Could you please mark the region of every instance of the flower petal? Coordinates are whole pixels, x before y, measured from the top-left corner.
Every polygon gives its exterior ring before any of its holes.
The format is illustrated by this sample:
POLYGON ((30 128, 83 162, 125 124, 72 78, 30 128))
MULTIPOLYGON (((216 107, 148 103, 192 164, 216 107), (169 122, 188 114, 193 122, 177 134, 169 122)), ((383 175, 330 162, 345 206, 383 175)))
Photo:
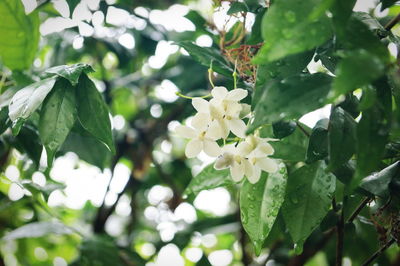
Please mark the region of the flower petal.
POLYGON ((236 118, 239 118, 241 110, 242 110, 242 105, 236 102, 228 101, 229 105, 228 103, 227 108, 225 112, 226 115, 236 118))
POLYGON ((228 153, 224 153, 224 154, 219 156, 216 160, 214 166, 215 169, 218 170, 225 169, 231 166, 232 162, 232 155, 228 153))
POLYGON ((242 163, 244 164, 245 170, 245 174, 247 177, 251 177, 253 174, 253 168, 254 168, 252 164, 246 159, 243 159, 242 163))
POLYGON ((189 141, 186 147, 185 151, 185 155, 189 158, 193 158, 197 156, 201 151, 203 148, 203 142, 198 139, 191 139, 193 140, 189 141))
POLYGON ((228 120, 228 124, 230 131, 231 131, 237 136, 241 138, 245 138, 246 135, 245 134, 247 127, 243 120, 237 119, 230 119, 232 120, 228 120))
POLYGON ((221 149, 218 144, 214 141, 208 140, 204 140, 203 143, 203 149, 206 154, 212 157, 217 157, 222 154, 220 153, 222 152, 221 149))
POLYGON ((257 159, 256 166, 260 167, 263 171, 270 173, 273 173, 277 171, 278 169, 278 165, 276 161, 272 159, 268 158, 259 158, 261 159, 257 159))
POLYGON ((231 176, 234 181, 237 182, 241 181, 243 179, 244 173, 244 166, 243 164, 239 164, 236 162, 235 161, 230 169, 231 176))
POLYGON ((210 114, 202 113, 197 113, 192 119, 191 124, 198 132, 199 133, 205 131, 207 131, 206 130, 208 126, 210 122, 211 124, 211 117, 208 115, 210 114))
POLYGON ((226 97, 227 100, 234 101, 239 101, 246 97, 248 95, 248 91, 243 89, 236 89, 229 91, 229 92, 226 97))
POLYGON ((210 139, 213 140, 217 140, 221 138, 223 134, 222 135, 223 131, 221 127, 219 122, 215 120, 211 122, 208 129, 207 130, 205 137, 210 139))
POLYGON ((247 177, 250 183, 254 184, 258 182, 260 178, 261 174, 261 169, 259 167, 255 166, 253 168, 253 173, 252 175, 247 177))
POLYGON ((241 104, 242 109, 241 109, 239 117, 240 118, 242 119, 246 117, 250 114, 251 110, 251 106, 248 104, 241 104))
POLYGON ((197 112, 202 113, 209 113, 209 102, 202 98, 197 97, 192 99, 192 104, 194 108, 195 108, 197 112))
POLYGON ((198 134, 197 134, 195 130, 187 126, 180 125, 175 128, 175 133, 179 135, 184 138, 188 138, 191 139, 196 138, 198 134))
POLYGON ((221 100, 225 99, 226 95, 227 97, 228 91, 225 87, 219 86, 216 87, 215 86, 211 92, 212 96, 217 99, 221 100))
POLYGON ((243 156, 244 157, 248 155, 249 155, 252 150, 252 148, 250 144, 246 142, 243 142, 239 143, 237 147, 239 155, 243 156))

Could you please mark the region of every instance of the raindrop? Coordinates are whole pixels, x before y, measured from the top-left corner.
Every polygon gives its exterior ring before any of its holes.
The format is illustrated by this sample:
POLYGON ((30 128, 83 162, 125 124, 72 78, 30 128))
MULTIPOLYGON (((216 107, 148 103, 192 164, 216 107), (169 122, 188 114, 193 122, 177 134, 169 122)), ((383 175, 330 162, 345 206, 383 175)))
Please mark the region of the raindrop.
POLYGON ((293 23, 296 21, 296 14, 292 11, 286 11, 284 15, 287 21, 293 23))

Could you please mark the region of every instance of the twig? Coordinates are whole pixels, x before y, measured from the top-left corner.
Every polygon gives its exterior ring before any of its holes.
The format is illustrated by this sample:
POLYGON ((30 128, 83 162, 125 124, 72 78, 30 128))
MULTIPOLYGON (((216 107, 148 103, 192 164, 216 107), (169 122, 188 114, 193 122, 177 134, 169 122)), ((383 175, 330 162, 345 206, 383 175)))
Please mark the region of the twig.
POLYGON ((296 123, 296 124, 303 133, 304 133, 309 139, 310 135, 301 125, 297 120, 296 123))
POLYGON ((383 246, 379 249, 369 258, 362 264, 362 266, 366 266, 373 262, 376 258, 382 254, 382 253, 394 243, 397 241, 393 238, 389 241, 383 246))
POLYGON ((388 22, 385 26, 385 30, 390 31, 400 20, 400 12, 398 15, 388 22))
POLYGON ((362 210, 371 200, 371 198, 367 197, 359 204, 359 205, 355 210, 347 221, 347 223, 352 223, 353 221, 358 215, 362 210))

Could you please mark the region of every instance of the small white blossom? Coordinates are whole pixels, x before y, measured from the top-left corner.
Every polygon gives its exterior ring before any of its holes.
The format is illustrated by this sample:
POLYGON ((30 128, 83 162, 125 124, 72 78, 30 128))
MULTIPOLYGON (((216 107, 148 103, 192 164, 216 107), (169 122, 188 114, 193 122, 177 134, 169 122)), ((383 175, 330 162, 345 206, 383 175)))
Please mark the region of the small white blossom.
POLYGON ((185 151, 185 155, 189 158, 193 158, 197 156, 202 150, 208 155, 212 157, 217 157, 221 152, 220 148, 216 141, 219 137, 215 137, 214 130, 212 130, 212 122, 210 127, 207 122, 203 121, 210 121, 210 118, 205 114, 198 114, 197 118, 192 120, 191 127, 181 125, 176 128, 175 132, 182 137, 190 139, 186 146, 185 151))

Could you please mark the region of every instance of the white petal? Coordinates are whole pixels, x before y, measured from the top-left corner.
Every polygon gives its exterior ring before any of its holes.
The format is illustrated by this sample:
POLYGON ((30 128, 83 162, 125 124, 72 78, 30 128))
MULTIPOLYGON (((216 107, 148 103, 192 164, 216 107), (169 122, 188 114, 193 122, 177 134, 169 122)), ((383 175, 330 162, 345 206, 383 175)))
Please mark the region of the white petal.
POLYGON ((236 154, 237 152, 236 145, 235 143, 233 144, 227 144, 222 147, 222 148, 225 153, 236 154))
POLYGON ((211 101, 210 99, 210 106, 209 106, 211 117, 217 119, 221 119, 225 113, 225 110, 224 112, 222 101, 216 99, 212 99, 211 101))
POLYGON ((219 122, 215 120, 214 121, 210 123, 209 127, 207 130, 205 137, 213 140, 217 140, 221 138, 223 134, 222 135, 223 131, 221 127, 219 122))
POLYGON ((243 89, 236 89, 229 91, 228 96, 227 94, 226 99, 230 100, 231 101, 239 101, 246 97, 248 95, 248 91, 243 89))
POLYGON ((203 148, 203 142, 197 139, 191 139, 193 140, 189 141, 186 147, 185 151, 185 155, 189 158, 193 158, 197 156, 201 151, 203 148))
POLYGON ((235 161, 233 165, 230 169, 230 172, 233 180, 236 182, 238 182, 242 180, 244 175, 244 166, 243 164, 239 164, 236 162, 235 161))
POLYGON ((188 138, 191 139, 196 138, 198 134, 197 134, 195 130, 189 127, 181 125, 180 125, 175 128, 175 133, 179 135, 184 138, 188 138))
POLYGON ((247 177, 251 177, 253 174, 253 168, 254 168, 252 164, 246 159, 243 159, 242 163, 244 164, 245 168, 245 174, 247 177))
POLYGON ((211 118, 208 114, 204 113, 198 113, 192 118, 191 125, 199 132, 207 131, 206 130, 208 126, 210 122, 211 124, 211 118))
POLYGON ((229 129, 237 136, 241 138, 243 138, 246 136, 245 134, 247 127, 243 120, 237 119, 230 119, 232 120, 228 120, 229 129))
POLYGON ((269 143, 265 142, 264 143, 260 143, 258 147, 256 148, 258 148, 267 155, 272 155, 274 153, 274 149, 269 143))
POLYGON ((257 183, 260 178, 261 174, 261 169, 259 167, 255 166, 253 168, 253 173, 249 178, 249 176, 247 177, 250 183, 254 184, 257 183))
POLYGON ((202 98, 197 98, 199 97, 192 99, 192 104, 195 109, 200 113, 209 113, 209 102, 202 98))
POLYGON ((259 160, 258 158, 256 165, 262 169, 262 170, 266 172, 273 173, 277 171, 278 169, 278 165, 276 161, 272 159, 268 158, 260 158, 259 160))
POLYGON ((238 153, 242 156, 244 157, 248 155, 249 155, 249 154, 252 150, 252 148, 250 144, 246 142, 241 142, 240 144, 239 142, 237 149, 238 149, 238 153))
POLYGON ((242 109, 242 105, 236 102, 228 101, 229 104, 227 106, 226 115, 236 118, 239 118, 240 113, 242 109))
POLYGON ((221 149, 215 141, 208 140, 204 140, 203 143, 203 149, 206 154, 212 157, 218 157, 220 154, 221 156, 221 149))
POLYGON ((225 98, 227 96, 228 92, 228 91, 225 87, 219 86, 216 87, 215 86, 211 92, 212 96, 217 99, 221 99, 221 100, 225 98))
POLYGON ((250 114, 251 110, 251 106, 248 104, 241 104, 242 109, 241 109, 240 113, 239 118, 244 118, 248 116, 250 114))
POLYGON ((228 153, 224 153, 224 154, 219 156, 216 160, 214 166, 215 169, 218 170, 225 169, 231 166, 232 162, 232 155, 228 153))

